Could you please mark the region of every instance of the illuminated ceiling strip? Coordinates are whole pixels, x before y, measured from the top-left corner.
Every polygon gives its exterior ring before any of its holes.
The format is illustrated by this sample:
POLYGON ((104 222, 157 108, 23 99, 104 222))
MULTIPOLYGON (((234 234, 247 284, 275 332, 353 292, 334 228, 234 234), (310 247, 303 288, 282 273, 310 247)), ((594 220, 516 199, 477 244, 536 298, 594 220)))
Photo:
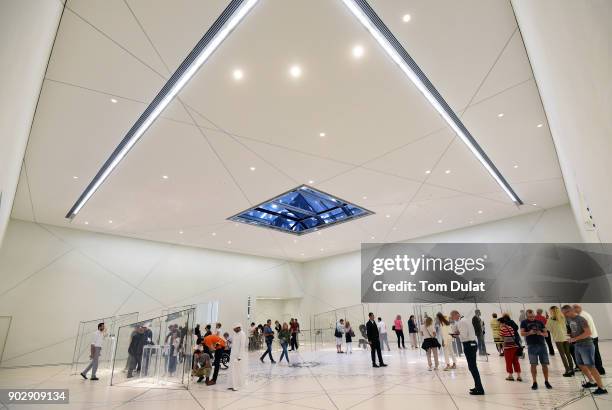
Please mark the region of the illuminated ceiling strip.
POLYGON ((342 0, 347 7, 370 33, 389 56, 400 68, 419 90, 453 130, 461 139, 516 205, 523 205, 522 201, 474 138, 416 63, 371 7, 366 0, 342 0))
POLYGON ((111 173, 157 118, 219 46, 224 40, 256 4, 259 0, 232 0, 222 13, 204 35, 185 59, 125 136, 69 211, 65 218, 73 219, 81 209, 108 177, 111 173))

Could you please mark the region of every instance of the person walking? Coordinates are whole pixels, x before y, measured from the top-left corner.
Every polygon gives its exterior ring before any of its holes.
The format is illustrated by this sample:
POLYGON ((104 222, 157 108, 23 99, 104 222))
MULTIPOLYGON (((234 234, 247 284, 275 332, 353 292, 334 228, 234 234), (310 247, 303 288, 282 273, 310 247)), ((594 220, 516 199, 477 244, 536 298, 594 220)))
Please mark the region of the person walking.
POLYGON ((349 321, 347 320, 345 324, 345 330, 344 332, 345 336, 346 348, 346 353, 348 354, 352 354, 352 339, 355 335, 354 331, 353 331, 349 321))
POLYGON ((481 318, 481 311, 477 308, 474 313, 475 313, 472 319, 472 324, 474 328, 477 339, 478 352, 482 357, 487 355, 484 335, 485 333, 484 326, 484 322, 481 318))
POLYGON ((288 351, 287 350, 291 337, 291 332, 287 323, 285 321, 282 325, 281 329, 278 333, 278 337, 282 350, 281 355, 279 361, 281 363, 284 356, 289 365, 288 351))
POLYGON ((499 325, 499 337, 501 338, 502 342, 503 355, 506 363, 506 370, 508 375, 505 380, 514 381, 514 372, 517 376, 516 380, 520 382, 522 381, 520 364, 519 359, 519 350, 521 350, 520 339, 517 339, 517 335, 515 329, 509 324, 510 320, 509 315, 504 315, 498 319, 499 325))
MULTIPOLYGON (((537 309, 536 312, 536 320, 537 320, 543 323, 545 328, 548 320, 548 318, 547 314, 545 317, 543 309, 537 309)), ((545 339, 546 343, 548 347, 549 355, 554 357, 555 353, 554 348, 553 346, 551 337, 549 332, 547 337, 545 339)))
POLYGON ((395 331, 397 339, 398 349, 405 349, 403 326, 401 315, 398 314, 394 322, 393 326, 393 330, 395 331))
POLYGON ((408 322, 408 329, 411 346, 414 350, 418 348, 417 343, 417 327, 415 317, 414 315, 410 315, 408 322))
POLYGON ((608 394, 607 390, 604 388, 601 377, 595 365, 595 346, 593 342, 592 333, 588 321, 577 313, 577 309, 569 305, 562 306, 562 311, 570 327, 571 332, 569 341, 575 344, 575 348, 576 362, 582 372, 589 380, 581 385, 585 389, 597 387, 591 394, 597 395, 608 394))
POLYGON ((457 360, 455 352, 452 345, 453 344, 452 329, 448 320, 441 312, 437 312, 437 318, 439 322, 439 327, 441 335, 443 351, 444 353, 445 366, 444 370, 447 371, 452 369, 456 369, 456 362, 457 360))
POLYGON ((455 335, 461 339, 463 349, 468 365, 471 374, 474 380, 475 386, 469 393, 471 395, 484 395, 485 393, 477 365, 477 353, 478 347, 476 339, 476 335, 473 324, 462 317, 457 310, 453 310, 450 315, 452 320, 456 322, 457 332, 455 335))
POLYGON ((595 365, 600 375, 605 375, 606 373, 602 363, 602 360, 599 348, 599 342, 597 328, 596 328, 594 320, 591 314, 582 309, 582 306, 579 304, 574 304, 573 307, 576 311, 576 313, 586 319, 588 323, 591 330, 591 335, 595 349, 595 365))
POLYGON ((87 374, 91 369, 91 376, 90 380, 95 381, 99 380, 96 375, 99 362, 100 354, 103 346, 105 335, 105 323, 100 323, 97 325, 97 329, 94 333, 92 341, 90 345, 90 358, 91 360, 89 364, 80 374, 84 379, 87 379, 87 374))
POLYGON ((549 358, 545 338, 548 333, 542 322, 535 319, 535 313, 530 308, 526 312, 526 319, 522 321, 520 327, 521 335, 525 338, 527 346, 532 378, 533 379, 532 390, 538 390, 537 375, 537 370, 538 362, 541 366, 545 381, 545 385, 547 389, 552 389, 548 379, 549 373, 548 369, 549 363, 549 358))
POLYGON ((546 328, 551 336, 552 339, 555 343, 565 369, 564 377, 570 377, 574 376, 574 366, 572 357, 570 351, 570 347, 569 338, 567 330, 567 323, 565 318, 558 306, 550 306, 550 316, 546 324, 546 328))
POLYGON ((497 313, 493 313, 492 318, 490 322, 490 326, 492 331, 492 336, 497 350, 501 357, 504 355, 503 341, 500 335, 500 324, 497 313))
POLYGON ((263 334, 266 345, 266 349, 260 358, 260 362, 264 363, 264 358, 268 355, 272 364, 277 362, 273 359, 272 352, 272 344, 274 337, 274 331, 271 326, 271 319, 268 319, 266 323, 263 328, 263 334))
POLYGON ((376 368, 381 367, 385 367, 387 366, 383 361, 380 343, 380 337, 377 324, 375 321, 374 315, 371 311, 368 316, 370 318, 366 324, 366 333, 368 341, 370 345, 371 350, 371 354, 372 366, 376 368), (378 357, 379 365, 376 364, 376 355, 378 357))
POLYGON ((380 341, 381 349, 384 349, 385 345, 386 345, 388 351, 390 351, 390 349, 388 341, 388 335, 386 323, 380 318, 382 317, 378 317, 378 326, 380 338, 380 341))

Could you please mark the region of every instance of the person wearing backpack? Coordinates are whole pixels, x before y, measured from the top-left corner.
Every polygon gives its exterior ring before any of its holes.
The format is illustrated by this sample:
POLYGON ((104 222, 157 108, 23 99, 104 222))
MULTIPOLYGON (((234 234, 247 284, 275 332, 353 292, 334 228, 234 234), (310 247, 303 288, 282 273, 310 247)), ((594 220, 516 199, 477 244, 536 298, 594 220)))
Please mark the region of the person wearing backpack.
POLYGON ((340 319, 336 324, 334 335, 336 339, 336 343, 337 353, 344 353, 342 350, 342 342, 344 331, 344 319, 340 319))

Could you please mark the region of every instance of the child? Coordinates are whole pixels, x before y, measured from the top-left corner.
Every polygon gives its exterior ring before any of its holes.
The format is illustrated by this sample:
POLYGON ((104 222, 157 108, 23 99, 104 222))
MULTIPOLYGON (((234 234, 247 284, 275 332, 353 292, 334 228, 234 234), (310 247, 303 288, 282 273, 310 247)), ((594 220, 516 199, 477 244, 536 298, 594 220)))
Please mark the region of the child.
POLYGON ((192 371, 192 375, 198 377, 197 383, 203 382, 204 378, 208 380, 211 372, 212 366, 210 357, 208 353, 205 353, 197 349, 194 353, 194 363, 192 371))

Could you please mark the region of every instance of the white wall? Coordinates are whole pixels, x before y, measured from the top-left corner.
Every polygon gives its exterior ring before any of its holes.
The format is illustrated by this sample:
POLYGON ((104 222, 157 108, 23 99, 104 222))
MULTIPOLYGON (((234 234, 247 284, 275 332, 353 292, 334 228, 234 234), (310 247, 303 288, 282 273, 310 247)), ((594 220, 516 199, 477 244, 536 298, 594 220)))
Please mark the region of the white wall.
POLYGON ((10 315, 13 319, 1 366, 11 366, 48 363, 63 363, 71 361, 74 345, 74 339, 79 321, 136 311, 147 317, 159 314, 162 308, 214 300, 220 300, 220 319, 224 324, 246 320, 247 297, 261 295, 276 297, 302 297, 302 292, 294 274, 299 271, 301 265, 279 260, 153 242, 11 220, 0 254, 0 315, 10 315))
MULTIPOLYGON (((575 222, 572 210, 566 205, 539 212, 415 239, 409 242, 442 243, 454 242, 511 243, 545 243, 560 242, 571 243, 582 242, 581 236, 575 222)), ((304 263, 301 275, 305 295, 302 301, 302 310, 312 314, 361 303, 361 267, 360 252, 353 252, 304 263)), ((399 312, 405 320, 413 311, 413 304, 369 304, 366 308, 390 323, 399 312)), ((596 315, 600 332, 604 338, 612 338, 612 304, 591 304, 584 307, 596 315)), ((517 315, 521 305, 478 304, 488 324, 491 313, 511 309, 517 315)), ((473 314, 474 306, 465 304, 459 309, 466 315, 473 314)), ((446 313, 457 306, 448 305, 443 308, 446 313)), ((546 304, 539 306, 528 306, 534 309, 540 307, 546 309, 546 304)))
POLYGON ((585 241, 612 242, 612 224, 610 179, 612 175, 612 162, 609 157, 612 152, 612 22, 612 2, 608 0, 571 1, 548 0, 511 0, 527 51, 549 123, 569 197, 585 241), (584 229, 585 209, 588 205, 591 209, 597 228, 596 233, 584 229))
POLYGON ((63 7, 60 1, 21 0, 17 1, 6 0, 0 3, 0 77, 0 151, 0 191, 2 195, 0 203, 0 245, 9 219, 32 121, 51 49, 63 7))

